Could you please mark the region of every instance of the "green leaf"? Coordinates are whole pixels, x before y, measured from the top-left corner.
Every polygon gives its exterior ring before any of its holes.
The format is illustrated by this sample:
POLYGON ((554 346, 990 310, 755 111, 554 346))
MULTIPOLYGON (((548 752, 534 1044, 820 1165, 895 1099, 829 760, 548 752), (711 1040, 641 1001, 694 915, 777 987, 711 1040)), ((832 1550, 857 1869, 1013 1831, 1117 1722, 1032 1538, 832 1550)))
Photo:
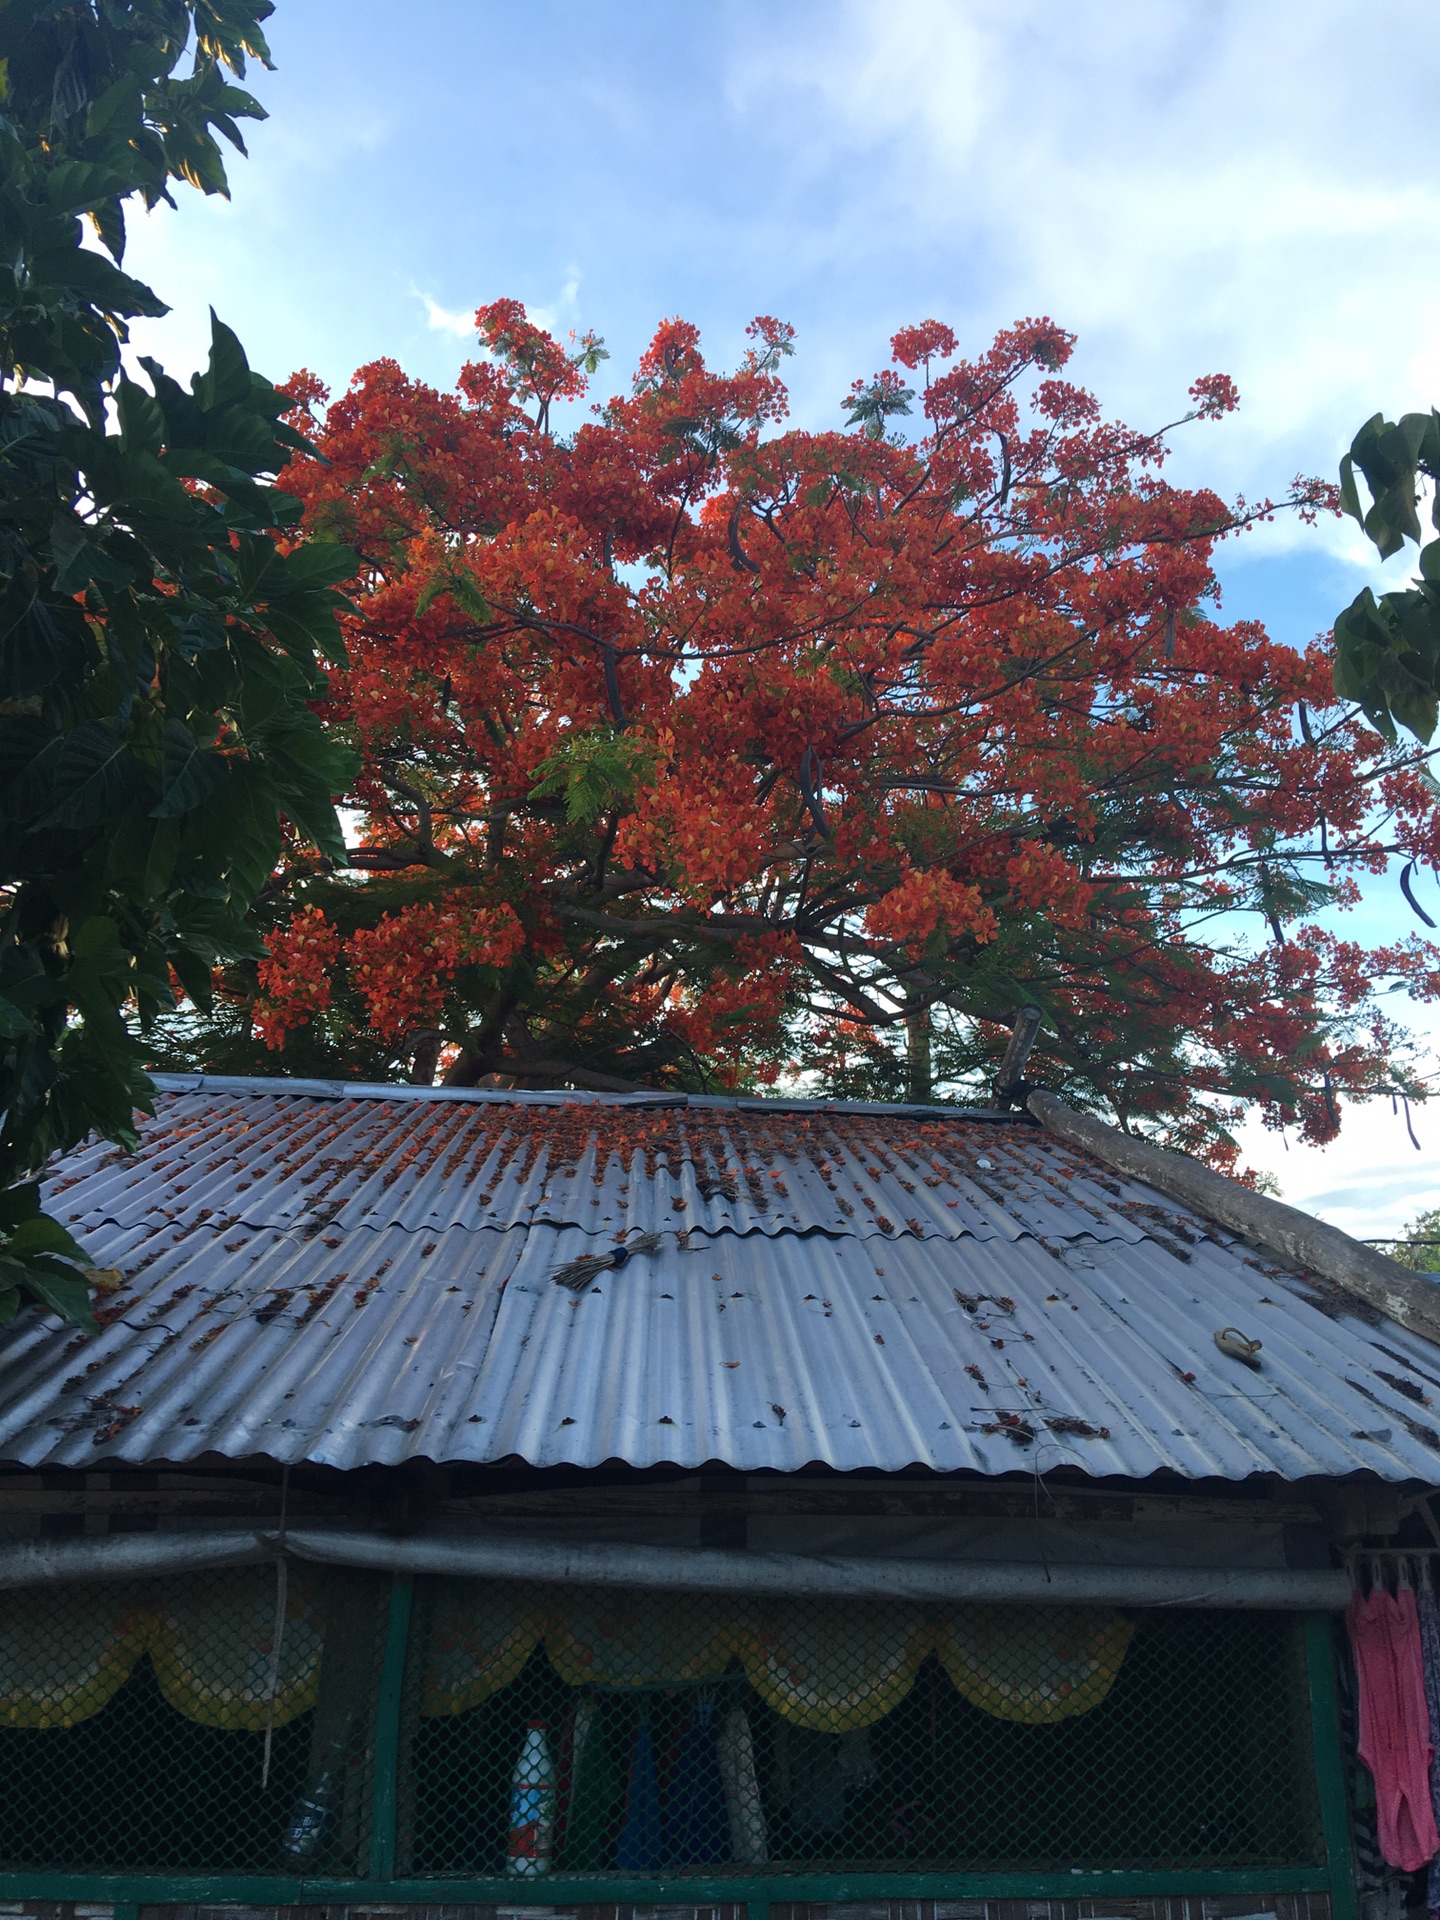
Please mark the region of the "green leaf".
POLYGON ((330 780, 288 749, 291 742, 284 748, 275 748, 266 756, 267 764, 275 778, 283 810, 293 823, 329 859, 343 864, 345 857, 344 836, 332 798, 330 780))
POLYGON ((117 815, 141 782, 141 769, 119 729, 110 721, 94 720, 81 724, 38 757, 20 784, 26 806, 43 806, 47 792, 54 801, 36 820, 37 826, 91 827, 117 815))
POLYGON ((1334 682, 1340 697, 1355 701, 1385 739, 1395 742, 1397 721, 1425 743, 1433 737, 1440 714, 1440 607, 1424 593, 1403 589, 1378 599, 1366 588, 1335 621, 1334 682))
POLYGON ((118 195, 101 201, 90 209, 90 215, 100 240, 118 264, 123 261, 126 246, 127 234, 122 200, 118 195))
POLYGON ((8 998, 0 995, 0 1038, 10 1039, 22 1037, 31 1031, 30 1018, 8 998))
POLYGON ((172 448, 203 446, 206 426, 205 414, 192 395, 179 385, 152 356, 139 356, 139 364, 150 379, 156 401, 160 407, 165 421, 165 443, 172 448))
POLYGON ((181 898, 171 904, 177 939, 192 953, 202 959, 207 967, 218 963, 263 958, 266 952, 265 944, 259 933, 225 903, 211 900, 181 898))
POLYGON ((23 1260, 40 1253, 51 1253, 80 1264, 84 1263, 85 1255, 74 1239, 57 1221, 43 1214, 36 1214, 22 1219, 4 1242, 4 1250, 10 1257, 23 1260))
MULTIPOLYGON (((72 963, 64 981, 69 1000, 85 1017, 81 1036, 88 1047, 105 1050, 126 1042, 126 1032, 118 1012, 132 986, 132 962, 113 921, 101 914, 84 920, 71 937, 72 963)), ((78 1037, 72 1033, 67 1036, 67 1044, 78 1037)))
POLYGON ((131 183, 123 173, 111 167, 71 159, 60 161, 49 174, 46 183, 46 196, 52 208, 65 212, 84 212, 127 191, 131 183))
POLYGON ((1378 413, 1363 425, 1341 463, 1341 501, 1343 510, 1358 520, 1384 559, 1394 555, 1409 539, 1418 545, 1422 537, 1417 511, 1417 494, 1421 476, 1435 478, 1440 469, 1440 415, 1408 413, 1397 423, 1389 423, 1378 413), (1365 478, 1373 503, 1363 512, 1355 477, 1357 469, 1365 478))
POLYGON ((38 1182, 26 1182, 0 1189, 0 1232, 16 1227, 23 1222, 35 1219, 41 1212, 41 1190, 38 1182))
POLYGON ((573 734, 559 751, 535 768, 540 778, 529 794, 532 800, 564 796, 567 820, 572 824, 593 822, 603 811, 627 808, 637 784, 653 777, 656 749, 605 728, 573 734))
POLYGON ((209 410, 246 400, 251 392, 251 371, 241 343, 233 330, 220 321, 212 308, 210 312, 211 326, 211 348, 207 372, 192 379, 192 390, 201 406, 209 410))
POLYGON ((194 815, 194 845, 227 874, 233 903, 247 908, 272 875, 281 853, 280 794, 266 769, 247 762, 233 769, 227 782, 194 815))
POLYGON ((88 562, 90 548, 84 527, 72 514, 58 509, 51 523, 50 538, 56 564, 55 587, 60 594, 72 594, 81 590, 92 576, 88 562))
POLYGON ((180 844, 180 825, 170 818, 155 825, 145 859, 141 883, 141 897, 147 904, 167 893, 172 883, 180 844))
POLYGON ((313 539, 283 557, 282 576, 287 586, 305 590, 330 589, 353 577, 359 566, 359 557, 347 548, 331 541, 313 539))
POLYGON ((1342 510, 1363 527, 1364 514, 1355 478, 1355 462, 1352 454, 1347 453, 1342 459, 1340 465, 1340 497, 1342 510))
POLYGON ((48 607, 18 575, 0 598, 0 697, 22 701, 61 680, 76 680, 84 673, 85 625, 78 606, 48 607))
POLYGON ((184 995, 203 1012, 210 1013, 214 1002, 211 964, 183 948, 175 947, 170 950, 169 963, 184 995))
POLYGON ((137 383, 123 377, 116 386, 117 413, 123 445, 127 451, 139 451, 158 456, 165 441, 165 416, 157 400, 137 383))
POLYGON ((278 581, 283 578, 282 558, 271 539, 243 532, 235 543, 236 591, 239 601, 248 606, 261 605, 270 597, 278 581))
POLYGON ((301 766, 324 782, 328 796, 339 798, 360 771, 361 759, 357 752, 344 744, 323 728, 314 716, 308 714, 304 724, 293 726, 274 741, 287 760, 301 766))
POLYGON ((172 717, 165 721, 162 733, 161 781, 162 791, 159 803, 153 808, 151 818, 164 819, 189 811, 210 797, 225 781, 229 768, 227 757, 199 745, 189 727, 180 719, 172 717))
MULTIPOLYGON (((177 177, 223 192, 222 140, 241 144, 240 122, 263 111, 227 74, 266 52, 257 25, 270 0, 12 0, 0 10, 0 440, 6 508, 0 519, 0 839, 16 913, 0 955, 0 1184, 93 1132, 131 1141, 134 1109, 149 1099, 141 1045, 127 1024, 132 1007, 146 1020, 168 999, 168 954, 256 954, 242 911, 279 856, 279 780, 302 789, 322 781, 304 740, 323 681, 314 649, 339 658, 333 586, 351 567, 338 551, 281 561, 259 531, 298 523, 299 499, 269 483, 302 439, 280 422, 287 400, 249 367, 239 339, 213 315, 209 364, 189 391, 147 359, 150 393, 120 365, 128 319, 166 311, 157 293, 121 268, 127 207, 165 202, 177 177), (237 592, 236 532, 255 528, 281 646, 294 648, 299 670, 274 684, 251 768, 245 681, 231 639, 272 616, 237 592), (296 733, 295 751, 273 775, 263 759, 296 733), (245 743, 232 758, 215 750, 225 726, 245 743), (195 490, 187 473, 212 483, 215 496, 195 490)), ((0 1255, 0 1322, 38 1286, 73 1319, 89 1314, 59 1241, 40 1248, 34 1230, 0 1255)))
POLYGON ((450 592, 459 607, 479 624, 488 625, 492 618, 491 609, 479 587, 463 569, 456 569, 450 580, 450 592))
POLYGON ((127 569, 118 564, 94 543, 86 526, 69 512, 61 510, 56 512, 51 524, 51 545, 57 565, 54 583, 56 592, 65 595, 77 594, 92 580, 124 585, 130 578, 127 569))
POLYGON ((91 1334, 99 1333, 100 1328, 94 1316, 87 1282, 77 1277, 71 1277, 47 1266, 30 1266, 25 1271, 25 1287, 33 1297, 63 1320, 91 1334))

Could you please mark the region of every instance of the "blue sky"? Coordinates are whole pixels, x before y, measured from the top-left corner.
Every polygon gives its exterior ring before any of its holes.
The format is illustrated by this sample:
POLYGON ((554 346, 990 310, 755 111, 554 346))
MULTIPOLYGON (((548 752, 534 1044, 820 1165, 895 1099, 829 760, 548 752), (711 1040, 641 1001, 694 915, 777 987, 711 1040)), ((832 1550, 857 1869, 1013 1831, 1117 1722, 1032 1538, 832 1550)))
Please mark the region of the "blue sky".
MULTIPOLYGON (((136 338, 178 372, 199 358, 211 302, 274 378, 305 364, 337 386, 364 360, 389 354, 415 374, 446 384, 472 349, 467 319, 480 301, 513 294, 559 330, 593 327, 607 338, 619 382, 662 316, 698 321, 714 363, 734 361, 752 315, 771 312, 797 325, 793 412, 805 424, 833 423, 851 380, 884 364, 891 331, 934 315, 976 348, 1014 318, 1046 312, 1081 336, 1074 369, 1110 411, 1144 426, 1175 418, 1196 375, 1225 370, 1239 382, 1242 412, 1181 436, 1171 473, 1252 497, 1282 491, 1296 471, 1328 473, 1364 418, 1440 402, 1440 164, 1433 105, 1440 92, 1440 13, 1426 0, 924 0, 346 0, 280 0, 269 30, 278 71, 252 80, 270 115, 232 168, 232 204, 183 193, 179 211, 136 223, 129 262, 175 309, 136 338)), ((1415 1154, 1388 1108, 1357 1115, 1325 1156, 1253 1142, 1292 1198, 1359 1232, 1393 1232, 1416 1204, 1440 1204, 1440 1102, 1415 1154)), ((1390 579, 1349 527, 1274 525, 1232 544, 1221 560, 1225 615, 1263 618, 1276 636, 1299 644, 1317 634, 1366 580, 1390 579)), ((1366 902, 1363 932, 1390 938, 1414 926, 1392 882, 1366 902)))

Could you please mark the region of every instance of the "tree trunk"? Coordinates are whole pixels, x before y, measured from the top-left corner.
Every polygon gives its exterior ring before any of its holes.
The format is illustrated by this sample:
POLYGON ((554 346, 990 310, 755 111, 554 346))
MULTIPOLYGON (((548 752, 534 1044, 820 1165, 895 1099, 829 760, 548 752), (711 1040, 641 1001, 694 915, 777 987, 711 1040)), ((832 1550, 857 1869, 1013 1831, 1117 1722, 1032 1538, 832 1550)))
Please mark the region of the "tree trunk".
POLYGON ((931 1026, 929 1010, 925 1009, 906 1016, 906 1100, 913 1105, 928 1104, 933 1100, 931 1045, 931 1026))
POLYGON ((408 1079, 411 1084, 427 1086, 433 1085, 438 1066, 442 1037, 438 1031, 430 1030, 411 1036, 412 1056, 408 1079))

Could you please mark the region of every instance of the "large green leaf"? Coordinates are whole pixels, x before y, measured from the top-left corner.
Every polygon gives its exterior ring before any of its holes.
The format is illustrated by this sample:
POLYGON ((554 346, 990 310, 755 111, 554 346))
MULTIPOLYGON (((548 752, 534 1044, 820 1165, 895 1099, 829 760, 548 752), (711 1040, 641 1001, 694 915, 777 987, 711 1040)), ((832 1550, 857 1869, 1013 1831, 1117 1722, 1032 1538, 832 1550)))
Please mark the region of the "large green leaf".
POLYGON ((127 451, 141 451, 154 455, 160 452, 165 440, 166 424, 164 414, 157 400, 136 382, 122 377, 116 388, 117 413, 123 444, 127 451))
POLYGON ((77 606, 51 607, 38 598, 32 586, 17 576, 0 597, 0 699, 25 701, 61 679, 73 680, 84 671, 84 625, 77 606))
POLYGON ((359 565, 358 556, 345 547, 325 540, 314 539, 283 557, 282 577, 287 587, 309 590, 336 587, 353 577, 359 565))
POLYGON ((4 994, 0 994, 0 1039, 16 1039, 28 1033, 31 1027, 30 1017, 15 1002, 4 994))
POLYGON ((10 1232, 5 1242, 5 1251, 13 1258, 26 1259, 35 1254, 51 1253, 80 1264, 85 1263, 83 1251, 67 1230, 51 1217, 37 1212, 22 1219, 10 1232))
POLYGON ((57 1265, 47 1262, 16 1262, 24 1267, 24 1287, 35 1299, 62 1319, 92 1334, 100 1331, 91 1306, 88 1284, 82 1274, 66 1272, 57 1265))
POLYGON ((189 951, 209 966, 225 962, 263 958, 266 951, 264 942, 255 928, 238 915, 224 902, 200 899, 178 899, 172 909, 176 938, 189 951))
POLYGON ((165 720, 162 733, 161 794, 159 802, 152 810, 152 818, 163 819, 189 811, 214 794, 225 781, 230 768, 226 756, 201 746, 185 722, 173 716, 165 720))
POLYGON ((37 817, 37 826, 89 827, 103 823, 118 814, 143 781, 143 771, 122 731, 113 722, 97 720, 85 722, 54 743, 34 766, 23 785, 27 796, 40 801, 47 786, 55 802, 37 817))
POLYGON ((193 844, 214 862, 225 862, 232 901, 243 908, 250 904, 273 873, 281 853, 280 811, 281 799, 274 780, 265 768, 250 762, 234 766, 224 785, 196 811, 193 844))
MULTIPOLYGON (((75 595, 93 580, 116 584, 127 584, 131 577, 129 570, 117 562, 91 539, 89 528, 73 514, 62 510, 56 513, 51 524, 51 545, 56 561, 54 588, 61 595, 75 595)), ((75 609, 68 608, 59 610, 75 626, 75 609)))
MULTIPOLYGON (((1440 540, 1421 546, 1416 586, 1376 595, 1365 588, 1334 623, 1334 674, 1337 693, 1359 705, 1386 740, 1395 741, 1397 722, 1426 744, 1433 738, 1440 713, 1440 540)), ((1384 559, 1400 552, 1408 540, 1420 545, 1423 536, 1417 509, 1422 481, 1440 480, 1440 413, 1411 414, 1392 424, 1377 414, 1361 428, 1342 463, 1340 495, 1343 509, 1358 521, 1384 559), (1356 474, 1362 476, 1372 498, 1368 509, 1362 500, 1356 474)), ((1440 499, 1432 507, 1432 522, 1440 528, 1440 499)))
POLYGON ((341 864, 346 859, 343 833, 333 801, 331 780, 311 766, 291 749, 293 745, 305 742, 305 735, 290 736, 285 747, 273 749, 268 758, 276 773, 281 804, 286 815, 328 858, 341 864))
POLYGON ((192 390, 201 406, 208 410, 248 399, 251 387, 251 371, 241 343, 233 330, 219 320, 212 307, 210 311, 211 329, 211 348, 207 371, 192 378, 192 390))
POLYGON ((21 1223, 36 1218, 41 1212, 41 1190, 38 1182, 24 1182, 5 1188, 0 1188, 0 1229, 11 1230, 21 1223))
POLYGON ((140 1027, 171 1002, 169 966, 202 995, 212 966, 254 962, 263 947, 244 917, 281 855, 280 810, 333 853, 339 842, 330 795, 349 778, 349 762, 326 746, 310 706, 325 690, 319 655, 341 659, 334 587, 354 565, 339 549, 280 555, 274 535, 293 539, 301 503, 270 480, 308 444, 281 420, 289 401, 249 366, 237 335, 212 313, 209 366, 185 388, 152 359, 141 359, 150 392, 119 366, 127 319, 166 311, 160 296, 122 268, 126 204, 166 201, 176 179, 226 192, 222 141, 243 152, 239 123, 264 114, 236 80, 250 57, 269 60, 259 26, 271 0, 117 0, 96 6, 16 0, 0 5, 0 554, 0 878, 18 935, 0 953, 0 1325, 28 1297, 89 1326, 79 1250, 58 1225, 38 1221, 21 1176, 93 1131, 126 1146, 151 1098, 140 1027), (84 237, 79 214, 92 214, 99 247, 84 237))

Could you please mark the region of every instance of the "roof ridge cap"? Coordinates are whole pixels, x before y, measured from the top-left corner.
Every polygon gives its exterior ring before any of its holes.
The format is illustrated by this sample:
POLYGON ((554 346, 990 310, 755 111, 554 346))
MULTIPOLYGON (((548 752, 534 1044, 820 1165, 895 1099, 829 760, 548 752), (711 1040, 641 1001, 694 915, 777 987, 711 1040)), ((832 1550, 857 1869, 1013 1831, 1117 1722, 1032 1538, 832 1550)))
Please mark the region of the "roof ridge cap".
POLYGON ((154 1072, 149 1077, 159 1092, 332 1100, 388 1100, 397 1102, 549 1107, 571 1105, 620 1109, 691 1108, 701 1111, 776 1114, 804 1113, 1012 1124, 1033 1129, 1037 1123, 1024 1111, 950 1106, 937 1103, 913 1104, 736 1095, 701 1095, 663 1089, 644 1089, 631 1093, 605 1093, 574 1089, 538 1090, 467 1088, 296 1077, 154 1072))

